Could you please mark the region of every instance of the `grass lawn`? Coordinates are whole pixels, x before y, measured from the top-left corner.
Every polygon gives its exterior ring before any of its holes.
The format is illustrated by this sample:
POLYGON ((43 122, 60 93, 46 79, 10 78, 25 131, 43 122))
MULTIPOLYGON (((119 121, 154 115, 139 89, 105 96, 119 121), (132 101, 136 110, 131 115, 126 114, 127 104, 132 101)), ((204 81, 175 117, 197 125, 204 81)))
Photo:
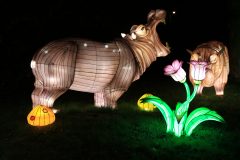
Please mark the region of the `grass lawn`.
POLYGON ((139 97, 148 92, 160 97, 174 109, 177 102, 185 100, 185 91, 183 85, 175 82, 168 77, 152 79, 150 84, 142 80, 135 81, 127 92, 118 100, 118 108, 114 110, 106 108, 95 108, 93 105, 93 94, 69 91, 56 100, 54 107, 61 109, 60 113, 56 114, 56 122, 46 127, 33 127, 27 124, 26 117, 31 109, 31 90, 26 90, 16 91, 16 94, 10 93, 1 97, 1 113, 0 120, 1 124, 0 141, 0 160, 45 160, 54 159, 65 160, 81 159, 122 160, 126 159, 133 160, 146 160, 150 159, 163 160, 169 159, 186 160, 208 159, 225 160, 237 159, 239 153, 240 143, 240 106, 240 83, 230 80, 225 89, 225 93, 224 97, 216 97, 213 88, 205 88, 202 96, 197 96, 190 105, 190 111, 196 108, 204 106, 216 111, 225 119, 226 123, 221 123, 213 121, 207 121, 202 123, 195 129, 190 137, 182 137, 178 138, 172 135, 166 134, 166 125, 162 115, 158 110, 151 112, 140 111, 136 104, 139 97))

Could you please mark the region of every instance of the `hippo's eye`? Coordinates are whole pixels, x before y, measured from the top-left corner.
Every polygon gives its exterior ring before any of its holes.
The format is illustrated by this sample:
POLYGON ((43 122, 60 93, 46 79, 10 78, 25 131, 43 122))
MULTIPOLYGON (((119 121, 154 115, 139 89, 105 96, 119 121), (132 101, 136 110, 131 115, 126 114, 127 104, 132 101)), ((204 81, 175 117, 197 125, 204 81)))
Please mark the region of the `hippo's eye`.
POLYGON ((137 36, 142 37, 146 36, 147 35, 147 31, 145 27, 146 26, 140 25, 136 30, 135 32, 137 36))

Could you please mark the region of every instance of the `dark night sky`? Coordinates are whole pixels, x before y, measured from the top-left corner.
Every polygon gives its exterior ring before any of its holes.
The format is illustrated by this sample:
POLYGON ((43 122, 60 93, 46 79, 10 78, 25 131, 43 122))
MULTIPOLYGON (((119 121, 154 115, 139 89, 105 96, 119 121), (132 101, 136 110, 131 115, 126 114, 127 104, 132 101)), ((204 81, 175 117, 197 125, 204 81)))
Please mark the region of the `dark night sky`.
MULTIPOLYGON (((229 28, 228 24, 229 18, 229 1, 225 0, 199 0, 195 1, 191 0, 167 0, 127 1, 109 1, 104 0, 98 1, 73 1, 69 0, 37 1, 26 2, 22 1, 9 1, 0 1, 0 16, 1 20, 0 31, 1 59, 2 60, 1 67, 2 71, 1 86, 14 82, 20 83, 27 80, 32 82, 33 78, 30 68, 30 64, 31 58, 36 50, 48 42, 55 39, 71 37, 89 38, 94 40, 105 41, 109 41, 119 37, 121 32, 128 33, 132 25, 137 24, 146 23, 146 16, 151 9, 166 9, 168 14, 166 21, 167 25, 159 25, 157 29, 161 40, 169 43, 172 49, 172 55, 167 59, 182 58, 188 58, 185 48, 192 49, 200 43, 210 40, 218 40, 228 44, 229 42, 229 28), (176 11, 176 15, 170 14, 174 10, 176 11)), ((164 58, 158 61, 165 62, 164 58)))

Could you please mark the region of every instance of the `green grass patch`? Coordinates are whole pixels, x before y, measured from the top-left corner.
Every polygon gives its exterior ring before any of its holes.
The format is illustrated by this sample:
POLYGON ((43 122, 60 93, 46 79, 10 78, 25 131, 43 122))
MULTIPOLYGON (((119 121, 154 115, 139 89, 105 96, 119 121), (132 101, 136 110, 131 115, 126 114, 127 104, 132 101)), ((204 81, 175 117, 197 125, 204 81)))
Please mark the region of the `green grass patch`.
MULTIPOLYGON (((14 160, 18 159, 31 160, 45 160, 56 159, 60 160, 81 159, 124 160, 122 159, 137 160, 162 159, 190 160, 205 159, 214 159, 219 160, 224 159, 235 159, 239 153, 240 143, 240 127, 239 122, 240 118, 239 101, 240 93, 238 84, 231 84, 226 87, 225 96, 221 98, 214 96, 212 89, 206 89, 203 96, 196 97, 191 105, 189 111, 195 107, 204 106, 215 110, 226 119, 226 123, 224 124, 212 121, 206 121, 199 125, 193 132, 192 136, 188 137, 183 136, 179 138, 166 133, 166 125, 162 115, 158 110, 151 112, 146 112, 139 110, 136 103, 139 97, 144 94, 147 90, 141 89, 137 89, 141 84, 137 83, 129 88, 129 90, 119 101, 117 109, 101 108, 95 108, 93 105, 93 95, 77 92, 67 93, 57 100, 55 104, 56 108, 62 110, 56 116, 56 123, 45 127, 33 127, 27 124, 26 117, 31 109, 31 102, 29 96, 18 98, 15 102, 11 101, 1 102, 2 109, 0 119, 1 123, 0 142, 0 160, 14 160)), ((186 97, 181 97, 184 88, 178 83, 179 87, 173 86, 168 88, 163 84, 154 83, 155 86, 148 86, 153 89, 148 91, 163 99, 166 102, 174 109, 176 102, 186 97)))

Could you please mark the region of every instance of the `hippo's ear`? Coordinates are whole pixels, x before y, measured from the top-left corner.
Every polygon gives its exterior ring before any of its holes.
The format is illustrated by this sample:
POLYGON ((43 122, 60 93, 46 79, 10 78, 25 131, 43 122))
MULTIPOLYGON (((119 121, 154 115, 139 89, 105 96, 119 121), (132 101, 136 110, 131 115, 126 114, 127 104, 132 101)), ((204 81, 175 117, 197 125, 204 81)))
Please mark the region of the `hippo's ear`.
POLYGON ((217 62, 218 56, 216 54, 212 54, 214 55, 211 55, 209 59, 210 59, 210 63, 212 64, 217 62))
POLYGON ((156 11, 152 10, 148 13, 147 19, 149 22, 154 15, 155 15, 156 11))
POLYGON ((138 26, 139 25, 133 25, 130 30, 130 33, 135 32, 135 31, 138 26))
POLYGON ((191 50, 187 49, 186 50, 191 56, 193 53, 191 50))

